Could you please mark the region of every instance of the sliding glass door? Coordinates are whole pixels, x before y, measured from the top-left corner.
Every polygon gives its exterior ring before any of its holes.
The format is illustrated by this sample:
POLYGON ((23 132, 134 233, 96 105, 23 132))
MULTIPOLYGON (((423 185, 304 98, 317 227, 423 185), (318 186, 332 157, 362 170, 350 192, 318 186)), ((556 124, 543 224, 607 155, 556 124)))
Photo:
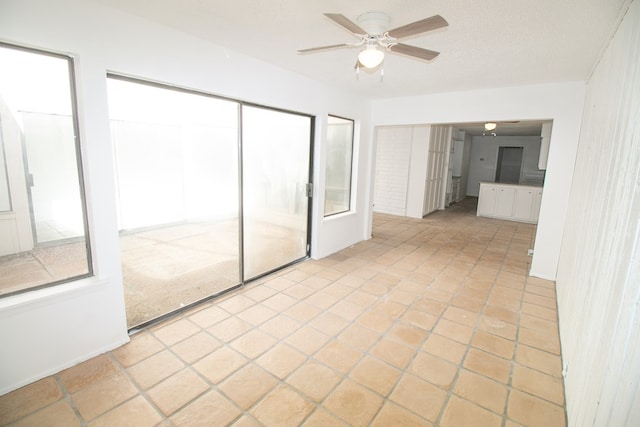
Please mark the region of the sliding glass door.
POLYGON ((119 223, 127 318, 130 328, 235 286, 241 283, 239 247, 238 103, 204 95, 114 78, 108 80, 111 125, 117 177, 119 223))
POLYGON ((307 185, 310 181, 311 117, 263 108, 245 106, 242 111, 243 173, 244 251, 244 275, 246 280, 256 277, 307 256, 308 235, 309 201, 307 195, 307 185))
POLYGON ((263 108, 245 106, 236 101, 110 75, 108 81, 110 117, 117 179, 119 225, 128 327, 137 326, 188 305, 238 286, 245 281, 276 269, 307 256, 308 202, 305 189, 309 178, 311 128, 311 117, 263 108))

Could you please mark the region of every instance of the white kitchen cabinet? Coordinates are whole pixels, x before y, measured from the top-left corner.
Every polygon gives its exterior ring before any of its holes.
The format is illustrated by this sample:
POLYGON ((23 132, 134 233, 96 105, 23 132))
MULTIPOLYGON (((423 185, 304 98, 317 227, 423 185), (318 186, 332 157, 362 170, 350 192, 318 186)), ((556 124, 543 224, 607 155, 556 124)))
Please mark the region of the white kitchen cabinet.
POLYGON ((481 183, 480 188, 477 210, 477 216, 495 216, 495 209, 497 198, 497 186, 488 184, 481 183))
POLYGON ((547 170, 547 165, 550 143, 551 134, 552 128, 552 121, 547 121, 542 124, 541 138, 540 155, 539 153, 538 168, 540 170, 547 170))
POLYGON ((497 198, 495 208, 495 215, 502 217, 510 217, 513 213, 514 202, 515 196, 515 189, 512 187, 502 186, 498 186, 497 191, 497 198))
POLYGON ((532 218, 535 219, 536 224, 538 219, 541 205, 542 195, 542 188, 537 188, 534 192, 534 196, 532 210, 532 218))
POLYGON ((537 223, 542 195, 542 187, 513 184, 489 183, 480 183, 480 189, 478 203, 477 216, 481 216, 515 221, 524 222, 537 223))
POLYGON ((524 188, 515 188, 515 197, 513 205, 513 217, 518 220, 530 220, 532 216, 532 212, 534 199, 534 195, 535 189, 531 187, 524 188))

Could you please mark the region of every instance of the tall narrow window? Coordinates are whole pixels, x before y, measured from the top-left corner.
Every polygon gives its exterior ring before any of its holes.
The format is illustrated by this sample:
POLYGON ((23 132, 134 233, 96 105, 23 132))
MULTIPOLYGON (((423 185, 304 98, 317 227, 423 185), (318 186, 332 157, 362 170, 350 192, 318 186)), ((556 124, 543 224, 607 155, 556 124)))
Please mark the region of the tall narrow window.
POLYGON ((72 61, 69 57, 0 44, 0 189, 0 297, 91 275, 91 269, 77 127, 72 79, 72 61))
POLYGON ((325 188, 325 207, 324 212, 325 216, 332 215, 348 211, 350 207, 352 172, 353 140, 354 130, 354 121, 329 115, 328 119, 327 142, 327 154, 325 188))

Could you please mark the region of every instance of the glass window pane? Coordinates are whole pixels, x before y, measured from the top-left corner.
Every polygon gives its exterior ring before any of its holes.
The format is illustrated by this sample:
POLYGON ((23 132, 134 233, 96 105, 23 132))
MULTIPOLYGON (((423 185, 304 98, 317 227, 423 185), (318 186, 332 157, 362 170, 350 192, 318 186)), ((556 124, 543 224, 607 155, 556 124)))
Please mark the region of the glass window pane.
POLYGON ((70 74, 70 58, 0 45, 0 124, 2 133, 0 143, 0 295, 6 295, 89 275, 91 270, 87 239, 84 203, 80 172, 79 142, 76 136, 76 123, 70 74))
POLYGON ((306 186, 309 181, 309 167, 311 132, 311 117, 256 107, 243 107, 243 165, 244 229, 245 279, 250 279, 307 256, 308 204, 306 186))
POLYGON ((118 211, 128 327, 135 326, 240 284, 238 200, 238 103, 201 94, 125 80, 114 77, 108 79, 109 108, 119 197, 118 211))
POLYGON ((350 209, 353 141, 354 124, 353 120, 344 119, 336 117, 328 116, 327 143, 327 154, 325 188, 325 216, 344 212, 350 209))

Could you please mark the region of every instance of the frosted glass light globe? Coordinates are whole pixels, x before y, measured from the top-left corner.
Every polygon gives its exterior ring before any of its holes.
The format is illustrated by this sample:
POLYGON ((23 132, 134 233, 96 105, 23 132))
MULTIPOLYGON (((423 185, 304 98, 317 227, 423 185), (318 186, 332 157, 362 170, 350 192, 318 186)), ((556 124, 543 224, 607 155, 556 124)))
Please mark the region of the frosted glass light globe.
POLYGON ((384 52, 373 47, 368 47, 360 52, 358 56, 359 62, 366 68, 374 68, 381 64, 384 59, 384 52))

